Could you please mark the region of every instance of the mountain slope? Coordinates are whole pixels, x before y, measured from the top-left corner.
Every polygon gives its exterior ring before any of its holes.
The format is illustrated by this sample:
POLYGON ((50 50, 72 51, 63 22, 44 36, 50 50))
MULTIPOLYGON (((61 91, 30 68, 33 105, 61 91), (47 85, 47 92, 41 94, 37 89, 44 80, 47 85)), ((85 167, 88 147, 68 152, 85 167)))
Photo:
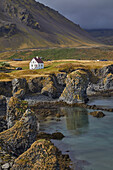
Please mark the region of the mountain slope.
POLYGON ((0 51, 4 50, 17 49, 31 48, 46 47, 53 47, 57 46, 62 47, 76 46, 89 45, 95 44, 94 40, 82 29, 81 30, 80 26, 73 23, 64 17, 56 11, 49 8, 39 3, 34 0, 22 0, 24 1, 18 0, 0 0, 0 51))
POLYGON ((89 30, 85 30, 93 37, 94 37, 101 42, 107 45, 113 45, 113 29, 93 29, 89 30))

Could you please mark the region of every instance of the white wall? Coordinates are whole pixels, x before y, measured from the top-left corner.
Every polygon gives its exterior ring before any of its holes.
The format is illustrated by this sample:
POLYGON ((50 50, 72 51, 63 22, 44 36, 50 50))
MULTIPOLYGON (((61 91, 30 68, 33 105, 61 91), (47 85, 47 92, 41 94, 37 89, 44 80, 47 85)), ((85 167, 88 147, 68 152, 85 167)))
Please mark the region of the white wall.
POLYGON ((32 59, 29 65, 29 69, 32 69, 30 70, 35 69, 43 69, 44 67, 44 63, 37 63, 35 59, 32 59))

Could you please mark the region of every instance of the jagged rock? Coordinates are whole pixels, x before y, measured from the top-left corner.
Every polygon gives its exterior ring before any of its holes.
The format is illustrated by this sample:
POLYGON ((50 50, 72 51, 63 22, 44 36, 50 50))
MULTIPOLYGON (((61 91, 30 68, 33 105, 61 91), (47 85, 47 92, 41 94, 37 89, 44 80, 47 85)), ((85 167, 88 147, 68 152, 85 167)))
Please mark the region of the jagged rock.
POLYGON ((34 143, 31 146, 26 152, 21 155, 16 159, 14 164, 12 168, 12 170, 18 170, 27 169, 25 170, 32 169, 37 169, 46 170, 44 169, 57 170, 55 169, 61 170, 59 169, 66 170, 64 169, 70 170, 71 168, 69 167, 70 163, 70 160, 68 155, 62 155, 60 151, 52 144, 52 142, 42 139, 40 140, 38 140, 34 143))
POLYGON ((100 69, 98 74, 102 76, 102 77, 106 77, 109 73, 113 74, 113 65, 110 65, 106 66, 100 69))
POLYGON ((28 107, 28 103, 25 101, 23 101, 17 98, 13 97, 11 97, 8 103, 7 109, 7 113, 6 117, 8 128, 12 127, 16 122, 17 121, 21 118, 28 107))
POLYGON ((4 81, 0 82, 0 95, 5 95, 3 96, 10 97, 12 94, 12 81, 8 81, 8 82, 5 81, 3 82, 4 81))
POLYGON ((13 89, 12 94, 13 92, 13 96, 21 98, 23 98, 27 90, 27 82, 25 78, 17 78, 19 79, 16 78, 12 80, 12 85, 13 89), (15 95, 15 93, 16 93, 16 94, 15 95))
POLYGON ((67 76, 66 82, 66 86, 64 90, 59 99, 68 103, 82 103, 87 102, 88 99, 87 98, 86 90, 88 86, 89 80, 89 78, 88 73, 82 70, 77 70, 73 72, 67 76))
POLYGON ((1 133, 0 134, 0 144, 2 148, 12 154, 17 156, 21 154, 28 149, 31 145, 36 139, 37 131, 37 120, 35 115, 34 112, 29 109, 23 114, 23 115, 19 122, 18 120, 13 127, 1 133))
POLYGON ((95 112, 90 112, 89 114, 95 117, 100 118, 104 117, 105 115, 103 112, 99 111, 93 111, 95 112))

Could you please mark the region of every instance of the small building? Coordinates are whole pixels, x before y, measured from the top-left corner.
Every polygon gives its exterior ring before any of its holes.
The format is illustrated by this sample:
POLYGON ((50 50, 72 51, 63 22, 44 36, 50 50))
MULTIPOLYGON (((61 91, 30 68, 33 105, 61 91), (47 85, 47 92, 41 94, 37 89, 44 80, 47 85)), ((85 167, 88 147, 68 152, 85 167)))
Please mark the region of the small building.
POLYGON ((36 56, 38 57, 33 58, 29 64, 29 68, 30 70, 35 69, 43 69, 44 68, 44 64, 40 57, 36 56))
POLYGON ((24 61, 21 59, 13 59, 13 61, 24 61))

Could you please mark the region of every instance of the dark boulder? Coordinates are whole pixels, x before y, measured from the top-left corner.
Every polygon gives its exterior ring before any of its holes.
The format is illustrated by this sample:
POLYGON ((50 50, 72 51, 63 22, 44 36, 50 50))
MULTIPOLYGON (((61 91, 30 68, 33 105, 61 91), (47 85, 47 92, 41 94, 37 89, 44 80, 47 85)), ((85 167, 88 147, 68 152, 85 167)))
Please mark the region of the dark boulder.
POLYGON ((89 114, 95 117, 99 118, 103 118, 105 115, 103 112, 99 111, 93 111, 95 112, 90 112, 89 114))

